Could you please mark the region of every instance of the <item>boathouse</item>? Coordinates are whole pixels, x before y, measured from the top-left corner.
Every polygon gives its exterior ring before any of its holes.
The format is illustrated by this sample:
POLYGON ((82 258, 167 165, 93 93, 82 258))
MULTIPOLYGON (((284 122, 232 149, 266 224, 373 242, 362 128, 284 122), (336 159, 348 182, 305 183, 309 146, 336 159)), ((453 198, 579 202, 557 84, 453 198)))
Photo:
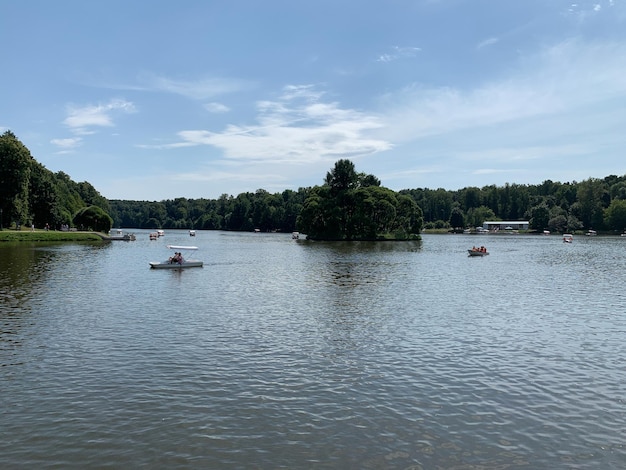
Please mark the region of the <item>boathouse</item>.
POLYGON ((529 221, 485 221, 483 224, 483 228, 492 231, 498 231, 502 230, 506 231, 515 230, 529 230, 529 221))

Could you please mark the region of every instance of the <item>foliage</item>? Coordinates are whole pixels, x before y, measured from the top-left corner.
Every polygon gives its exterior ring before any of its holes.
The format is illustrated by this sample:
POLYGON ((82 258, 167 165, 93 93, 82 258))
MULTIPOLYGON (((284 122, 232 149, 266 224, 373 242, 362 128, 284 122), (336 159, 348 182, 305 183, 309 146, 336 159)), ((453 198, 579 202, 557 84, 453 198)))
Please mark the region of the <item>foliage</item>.
POLYGON ((102 232, 109 232, 111 228, 113 220, 104 210, 97 206, 90 206, 82 209, 75 215, 73 221, 76 227, 77 227, 81 230, 88 230, 102 232))
POLYGON ((64 172, 52 173, 32 157, 29 150, 22 144, 12 132, 6 131, 0 138, 0 209, 2 213, 2 225, 7 226, 34 225, 38 228, 48 227, 57 229, 64 225, 71 226, 73 222, 73 216, 82 209, 89 206, 96 206, 105 212, 109 212, 109 202, 88 182, 76 183, 64 172))
POLYGON ((609 206, 605 211, 604 217, 608 228, 613 230, 620 231, 626 231, 626 200, 622 199, 614 199, 609 206))
POLYGON ((348 160, 339 160, 331 171, 327 173, 324 185, 314 187, 304 202, 303 208, 297 220, 297 227, 311 239, 344 240, 410 239, 419 237, 423 220, 420 208, 410 197, 397 194, 388 188, 380 187, 378 178, 357 173, 352 162, 348 160))

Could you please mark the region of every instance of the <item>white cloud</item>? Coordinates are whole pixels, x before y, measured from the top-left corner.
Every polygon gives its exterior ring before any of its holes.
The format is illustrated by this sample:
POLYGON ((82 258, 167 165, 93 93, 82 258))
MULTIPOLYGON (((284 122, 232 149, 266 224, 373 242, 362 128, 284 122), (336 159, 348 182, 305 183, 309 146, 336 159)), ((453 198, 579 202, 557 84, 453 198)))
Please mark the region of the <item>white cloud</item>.
POLYGON ((491 37, 479 43, 476 47, 477 49, 481 49, 495 44, 499 42, 499 39, 494 37, 491 37))
POLYGON ((87 128, 94 127, 109 127, 113 126, 112 113, 120 111, 126 113, 130 113, 135 112, 135 107, 133 103, 125 100, 112 100, 108 103, 103 105, 87 106, 82 107, 68 106, 68 117, 62 122, 76 133, 81 135, 92 133, 92 131, 88 131, 87 128))
POLYGON ((49 142, 63 149, 72 149, 77 147, 82 144, 82 138, 78 137, 74 138, 53 139, 49 142))
POLYGON ((416 56, 421 50, 421 48, 415 47, 406 47, 394 46, 391 52, 380 55, 377 59, 378 62, 390 62, 401 59, 411 58, 416 56))
POLYGON ((578 109, 622 96, 626 93, 626 45, 617 43, 599 44, 587 44, 571 40, 547 49, 537 56, 527 58, 509 77, 487 83, 475 89, 465 90, 458 88, 431 88, 415 85, 385 97, 386 115, 385 137, 391 140, 413 140, 432 135, 451 133, 458 130, 492 126, 496 124, 565 113, 575 114, 578 109))
POLYGON ((143 85, 134 88, 144 91, 155 91, 171 93, 181 95, 193 99, 201 100, 210 99, 224 94, 233 93, 251 88, 254 85, 249 81, 237 79, 213 77, 194 80, 178 80, 166 77, 154 76, 150 76, 142 79, 143 85))
POLYGON ((275 162, 279 161, 304 162, 370 154, 391 148, 391 144, 385 140, 375 139, 368 135, 371 130, 379 128, 382 124, 376 116, 349 109, 342 109, 338 103, 325 103, 320 101, 322 94, 310 86, 288 86, 281 97, 274 101, 261 101, 257 103, 257 125, 229 125, 223 132, 214 132, 206 130, 187 130, 177 133, 183 141, 166 146, 174 148, 195 145, 210 145, 222 150, 226 158, 235 160, 275 162))
POLYGON ((230 109, 230 108, 223 104, 215 102, 210 102, 212 103, 206 103, 204 106, 206 110, 212 113, 225 113, 231 110, 230 109))

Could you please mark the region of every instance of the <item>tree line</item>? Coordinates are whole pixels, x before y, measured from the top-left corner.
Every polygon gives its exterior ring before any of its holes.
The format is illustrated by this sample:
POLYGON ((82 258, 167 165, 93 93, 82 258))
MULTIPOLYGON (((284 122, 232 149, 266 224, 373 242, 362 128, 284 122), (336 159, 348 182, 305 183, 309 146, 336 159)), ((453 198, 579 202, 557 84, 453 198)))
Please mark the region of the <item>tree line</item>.
POLYGON ((457 229, 481 226, 485 220, 529 220, 531 229, 539 231, 570 232, 586 229, 619 233, 626 228, 626 176, 611 176, 564 183, 547 180, 538 185, 508 184, 501 186, 468 187, 457 190, 418 188, 395 192, 383 187, 375 176, 357 173, 347 160, 339 160, 320 185, 272 194, 262 189, 233 196, 224 194, 217 199, 189 199, 182 197, 171 200, 151 201, 107 200, 88 182, 76 183, 64 172, 53 173, 37 162, 27 149, 10 130, 0 136, 0 224, 5 227, 32 223, 38 228, 74 227, 108 231, 112 226, 153 229, 157 228, 249 231, 253 230, 290 232, 307 230, 330 237, 333 231, 347 230, 348 237, 367 236, 414 231, 420 216, 423 222, 420 228, 457 229), (421 212, 414 213, 413 202, 421 212))
POLYGON ((75 183, 67 174, 61 172, 53 173, 35 160, 26 146, 10 131, 5 131, 0 137, 0 230, 4 227, 18 228, 23 225, 32 225, 38 228, 62 229, 72 227, 88 229, 106 232, 111 228, 112 220, 109 214, 111 210, 108 201, 88 182, 75 183))

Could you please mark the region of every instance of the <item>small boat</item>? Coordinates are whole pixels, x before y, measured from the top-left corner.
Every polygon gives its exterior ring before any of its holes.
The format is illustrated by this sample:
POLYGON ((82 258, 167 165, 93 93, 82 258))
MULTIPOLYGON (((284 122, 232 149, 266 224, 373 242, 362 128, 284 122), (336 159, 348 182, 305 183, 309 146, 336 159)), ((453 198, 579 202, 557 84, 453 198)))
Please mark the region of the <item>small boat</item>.
POLYGON ((156 240, 160 237, 159 236, 157 232, 151 232, 149 235, 149 239, 152 240, 156 240))
POLYGON ((133 241, 137 240, 136 239, 136 237, 133 233, 128 234, 124 234, 122 230, 120 229, 116 229, 115 234, 109 234, 109 240, 133 241))
POLYGON ((586 236, 597 236, 597 232, 594 230, 591 229, 586 232, 586 236))
POLYGON ((481 257, 484 256, 489 255, 489 253, 485 247, 481 246, 482 247, 474 247, 471 249, 467 249, 469 257, 470 256, 477 256, 481 257))
POLYGON ((182 253, 183 251, 187 252, 194 251, 198 249, 196 246, 190 246, 168 245, 167 248, 173 250, 180 250, 175 252, 174 256, 169 257, 169 259, 161 262, 150 262, 150 267, 156 269, 178 269, 192 267, 203 267, 203 261, 185 257, 182 253))
POLYGON ((158 229, 157 231, 156 229, 157 236, 160 237, 164 236, 165 234, 164 235, 164 230, 160 229, 158 229))
POLYGON ((563 242, 566 243, 572 243, 573 241, 573 235, 571 234, 566 234, 568 233, 564 234, 563 235, 563 242))
POLYGON ((292 233, 292 239, 299 239, 300 234, 298 233, 300 232, 295 231, 293 232, 292 233))
POLYGON ((191 237, 195 237, 196 233, 196 231, 194 230, 189 230, 189 234, 191 237))

